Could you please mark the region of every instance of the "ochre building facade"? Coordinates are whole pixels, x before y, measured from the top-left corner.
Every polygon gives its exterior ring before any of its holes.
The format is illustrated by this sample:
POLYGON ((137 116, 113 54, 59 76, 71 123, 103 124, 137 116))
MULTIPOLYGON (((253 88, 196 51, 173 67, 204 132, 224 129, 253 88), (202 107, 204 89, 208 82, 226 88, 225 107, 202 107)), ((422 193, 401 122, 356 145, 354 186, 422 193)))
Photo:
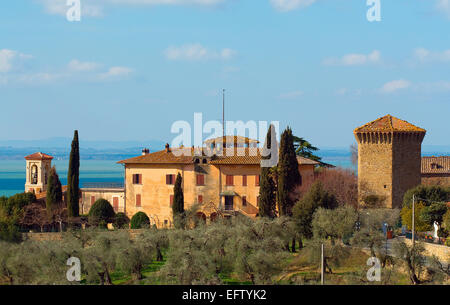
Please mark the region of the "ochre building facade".
MULTIPOLYGON (((188 156, 184 155, 178 157, 167 144, 164 150, 152 153, 144 150, 142 155, 137 157, 117 162, 125 166, 125 212, 130 217, 140 211, 144 212, 149 216, 151 223, 159 227, 170 227, 172 223, 172 208, 174 185, 177 174, 181 174, 185 205, 185 210, 197 204, 199 208, 198 216, 206 220, 213 220, 220 215, 225 217, 240 214, 255 218, 258 212, 258 203, 261 155, 259 148, 248 145, 242 149, 243 153, 221 156, 214 155, 210 158, 204 154, 188 156)), ((311 184, 314 179, 314 169, 319 163, 309 159, 298 157, 300 172, 303 184, 311 184)))

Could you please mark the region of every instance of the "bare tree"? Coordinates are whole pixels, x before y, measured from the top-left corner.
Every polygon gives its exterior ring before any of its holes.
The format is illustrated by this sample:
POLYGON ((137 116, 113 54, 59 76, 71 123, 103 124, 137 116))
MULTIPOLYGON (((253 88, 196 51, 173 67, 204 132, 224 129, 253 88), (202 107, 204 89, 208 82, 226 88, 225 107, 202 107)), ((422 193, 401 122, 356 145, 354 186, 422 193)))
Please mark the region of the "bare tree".
POLYGON ((350 147, 351 157, 351 161, 354 166, 357 166, 358 164, 358 148, 356 144, 352 144, 350 147))
POLYGON ((23 225, 30 226, 37 225, 40 227, 40 231, 43 232, 45 226, 49 224, 47 213, 44 207, 43 207, 38 203, 33 203, 23 208, 25 209, 22 218, 20 222, 23 225))
POLYGON ((354 207, 358 207, 358 184, 357 175, 351 170, 337 167, 339 168, 328 169, 324 169, 319 172, 317 176, 317 179, 322 182, 323 188, 330 193, 334 194, 340 206, 346 205, 350 205, 354 207))

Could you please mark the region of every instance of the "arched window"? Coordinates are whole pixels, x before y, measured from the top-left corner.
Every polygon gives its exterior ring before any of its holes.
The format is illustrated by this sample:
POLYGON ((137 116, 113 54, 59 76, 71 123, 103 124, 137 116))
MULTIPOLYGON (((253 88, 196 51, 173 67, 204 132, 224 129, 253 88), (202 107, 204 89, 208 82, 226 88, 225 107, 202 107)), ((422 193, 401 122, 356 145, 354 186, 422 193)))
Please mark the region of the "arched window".
POLYGON ((38 169, 36 165, 33 165, 31 168, 31 184, 37 184, 38 182, 38 169))

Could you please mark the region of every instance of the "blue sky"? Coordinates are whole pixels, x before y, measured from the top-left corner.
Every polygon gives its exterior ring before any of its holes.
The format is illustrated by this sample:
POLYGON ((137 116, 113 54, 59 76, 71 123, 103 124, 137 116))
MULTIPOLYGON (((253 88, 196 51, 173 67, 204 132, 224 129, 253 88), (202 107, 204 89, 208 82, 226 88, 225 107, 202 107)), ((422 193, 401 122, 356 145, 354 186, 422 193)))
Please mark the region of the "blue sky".
POLYGON ((176 136, 169 132, 173 122, 179 120, 193 121, 193 112, 202 112, 204 121, 221 119, 221 88, 227 88, 226 119, 231 120, 277 120, 282 128, 289 124, 296 134, 321 147, 346 147, 354 142, 352 132, 354 128, 389 113, 429 130, 424 145, 448 145, 450 101, 450 0, 381 0, 381 22, 368 22, 366 18, 367 6, 364 0, 82 0, 81 22, 67 22, 65 0, 17 0, 1 2, 0 7, 0 101, 1 105, 0 140, 71 137, 76 128, 85 140, 157 140, 170 141, 176 136))

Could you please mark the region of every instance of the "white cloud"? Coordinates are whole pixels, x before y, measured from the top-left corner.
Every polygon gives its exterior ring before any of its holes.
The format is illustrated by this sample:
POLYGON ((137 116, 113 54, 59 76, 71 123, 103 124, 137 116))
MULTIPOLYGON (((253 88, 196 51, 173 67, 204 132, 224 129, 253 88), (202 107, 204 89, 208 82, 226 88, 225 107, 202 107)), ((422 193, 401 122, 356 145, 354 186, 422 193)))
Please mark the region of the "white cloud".
POLYGON ((427 49, 423 48, 416 48, 414 52, 414 57, 421 62, 450 62, 450 49, 439 52, 437 51, 431 51, 427 49))
POLYGON ((399 80, 395 80, 385 83, 380 90, 383 93, 389 94, 399 90, 408 88, 412 85, 411 84, 410 82, 406 80, 401 79, 399 80))
POLYGON ((115 66, 110 68, 109 68, 107 72, 103 73, 101 73, 98 75, 100 79, 104 80, 109 79, 123 77, 127 76, 133 72, 133 69, 127 67, 115 66))
POLYGON ((367 54, 358 54, 354 53, 345 55, 340 58, 327 58, 323 60, 322 64, 329 66, 354 66, 367 64, 380 62, 381 58, 381 52, 375 50, 370 53, 366 55, 367 54))
POLYGON ((1 49, 0 52, 0 73, 4 73, 9 72, 14 69, 14 64, 19 64, 21 60, 27 59, 32 57, 32 56, 20 53, 16 51, 7 49, 1 49))
POLYGON ((299 90, 294 91, 281 94, 277 97, 280 99, 285 99, 287 100, 294 99, 298 98, 304 94, 304 92, 299 90))
POLYGON ((336 90, 335 94, 341 96, 361 96, 362 92, 362 89, 355 89, 341 88, 337 90, 336 90))
MULTIPOLYGON (((99 17, 103 15, 103 6, 101 2, 106 2, 103 0, 81 0, 81 17, 99 17)), ((69 6, 66 4, 67 0, 38 0, 44 6, 45 10, 48 14, 66 16, 68 10, 72 5, 69 6)), ((109 2, 114 2, 113 0, 109 2)))
POLYGON ((318 0, 270 0, 271 3, 273 7, 277 10, 281 12, 286 12, 301 8, 307 7, 315 3, 318 0))
POLYGON ((77 72, 87 71, 91 71, 96 70, 99 66, 99 64, 94 62, 84 62, 74 59, 73 60, 69 62, 68 66, 69 70, 77 72))
POLYGON ((449 20, 450 18, 450 0, 437 0, 436 3, 436 9, 440 12, 446 15, 449 20))
MULTIPOLYGON (((141 6, 174 5, 186 5, 209 6, 213 6, 228 1, 226 0, 81 0, 81 18, 86 17, 98 17, 104 15, 104 11, 107 6, 124 6, 128 5, 133 6, 141 6)), ((49 14, 66 16, 69 7, 66 3, 67 0, 38 0, 44 7, 45 11, 49 14)))
POLYGON ((232 49, 226 48, 219 51, 210 50, 200 44, 187 44, 179 47, 170 46, 164 53, 166 58, 170 60, 180 60, 195 61, 213 59, 221 59, 225 60, 230 59, 238 53, 232 49))

